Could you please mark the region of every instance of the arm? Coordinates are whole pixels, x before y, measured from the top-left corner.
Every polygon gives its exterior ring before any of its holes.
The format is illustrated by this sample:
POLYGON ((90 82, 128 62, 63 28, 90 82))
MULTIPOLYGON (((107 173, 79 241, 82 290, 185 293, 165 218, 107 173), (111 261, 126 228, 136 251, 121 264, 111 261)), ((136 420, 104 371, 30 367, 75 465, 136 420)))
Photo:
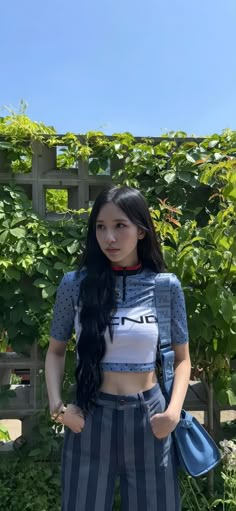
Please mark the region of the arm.
POLYGON ((45 366, 45 373, 46 383, 49 401, 50 411, 51 414, 62 402, 61 395, 61 389, 64 372, 65 361, 66 347, 66 342, 58 341, 51 336, 49 346, 46 357, 45 366))
POLYGON ((171 285, 171 330, 172 348, 175 354, 174 373, 174 380, 170 403, 164 413, 154 415, 151 421, 154 434, 159 438, 164 438, 174 430, 180 419, 180 415, 187 390, 190 376, 191 364, 189 352, 188 333, 187 320, 184 294, 180 283, 176 276, 172 274, 171 285))
POLYGON ((189 344, 188 343, 184 344, 173 344, 173 349, 175 353, 175 373, 172 393, 170 402, 167 410, 170 415, 178 422, 180 417, 180 413, 183 405, 187 390, 190 378, 191 364, 189 352, 189 344))
MULTIPOLYGON (((67 340, 70 339, 74 328, 75 307, 78 297, 78 280, 75 272, 70 272, 65 274, 60 283, 57 290, 56 298, 50 332, 50 342, 46 358, 45 368, 46 376, 46 382, 49 400, 50 412, 60 411, 63 407, 61 396, 61 390, 64 373, 65 363, 65 359, 67 340)), ((69 427, 75 432, 80 432, 83 426, 84 422, 83 416, 81 411, 75 404, 69 404, 63 416, 63 424, 69 427)))
POLYGON ((171 328, 172 348, 175 354, 175 358, 174 369, 175 369, 174 380, 171 398, 168 408, 168 413, 178 422, 188 386, 191 368, 191 364, 189 352, 188 331, 185 299, 181 284, 176 276, 172 274, 171 285, 171 328))
POLYGON ((71 337, 73 329, 74 313, 72 297, 73 282, 70 277, 70 273, 63 276, 57 289, 56 298, 53 311, 53 316, 51 324, 50 333, 51 336, 48 351, 46 357, 45 372, 47 389, 48 393, 50 409, 51 414, 62 402, 61 397, 61 388, 64 372, 67 340, 71 337))
POLYGON ((173 349, 175 352, 175 373, 172 393, 170 402, 165 412, 160 414, 156 414, 151 418, 151 423, 154 434, 158 439, 164 438, 170 434, 176 427, 180 419, 180 414, 187 390, 190 376, 191 364, 190 360, 188 343, 185 344, 173 345, 173 349))
MULTIPOLYGON (((45 368, 46 385, 48 393, 50 409, 50 413, 53 413, 61 405, 63 405, 61 397, 61 390, 64 373, 66 348, 66 342, 59 341, 51 337, 49 346, 46 357, 45 368)), ((68 404, 63 417, 63 424, 76 433, 80 433, 84 426, 84 420, 82 412, 79 407, 73 404, 68 404)))

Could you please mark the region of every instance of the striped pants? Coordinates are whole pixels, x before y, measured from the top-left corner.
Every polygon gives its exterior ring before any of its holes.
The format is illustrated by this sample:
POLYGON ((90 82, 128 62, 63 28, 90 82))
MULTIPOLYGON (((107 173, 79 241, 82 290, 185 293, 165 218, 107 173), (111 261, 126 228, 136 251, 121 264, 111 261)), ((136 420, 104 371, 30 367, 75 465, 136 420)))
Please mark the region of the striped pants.
POLYGON ((155 413, 163 412, 165 408, 165 400, 158 383, 150 390, 127 396, 118 396, 100 392, 96 404, 88 415, 82 433, 74 433, 66 428, 62 458, 62 511, 112 511, 116 478, 120 478, 121 511, 180 511, 178 480, 171 436, 161 440, 156 438, 151 430, 150 419, 155 413))

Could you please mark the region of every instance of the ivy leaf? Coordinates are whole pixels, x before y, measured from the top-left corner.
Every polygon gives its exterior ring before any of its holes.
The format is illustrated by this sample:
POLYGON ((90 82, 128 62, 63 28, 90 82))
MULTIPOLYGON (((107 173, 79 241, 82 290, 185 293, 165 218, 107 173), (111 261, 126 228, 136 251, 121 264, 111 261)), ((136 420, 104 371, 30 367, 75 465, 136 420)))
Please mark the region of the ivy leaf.
POLYGON ((221 236, 223 237, 219 239, 219 245, 223 247, 226 251, 227 250, 230 248, 230 244, 227 237, 225 236, 221 236))
POLYGON ((234 393, 236 394, 236 372, 234 372, 231 378, 231 386, 234 393))
POLYGON ((186 156, 186 158, 189 162, 194 163, 195 163, 195 159, 190 155, 187 153, 186 156))
POLYGON ((0 235, 0 244, 4 244, 6 241, 8 237, 9 232, 7 229, 6 231, 2 231, 0 235))
POLYGON ((22 237, 17 243, 15 246, 15 251, 19 254, 24 253, 25 245, 25 241, 22 237))
POLYGON ((220 153, 214 153, 214 157, 215 161, 219 161, 223 159, 225 156, 220 153))
POLYGON ((100 169, 103 169, 101 170, 106 171, 108 167, 109 163, 107 159, 99 159, 99 163, 100 169))
POLYGON ((11 223, 11 227, 12 227, 18 223, 24 222, 25 221, 27 217, 22 215, 17 215, 17 213, 15 219, 14 217, 11 223))
POLYGON ((222 315, 224 319, 228 324, 231 322, 233 313, 233 305, 231 301, 232 300, 226 300, 224 298, 221 307, 221 309, 222 315))
POLYGON ((20 323, 23 315, 25 311, 24 312, 24 307, 23 303, 20 303, 20 304, 14 307, 10 310, 10 319, 13 324, 15 324, 20 323))
POLYGON ((233 391, 232 389, 228 389, 227 391, 226 389, 226 394, 227 394, 230 406, 235 406, 236 404, 236 395, 233 391))
POLYGON ((79 250, 79 245, 77 240, 73 241, 73 243, 67 247, 67 251, 72 255, 73 254, 79 250))
POLYGON ((223 191, 223 193, 224 197, 229 198, 236 198, 236 188, 233 183, 228 183, 225 187, 223 191))
POLYGON ((8 327, 7 330, 7 334, 8 332, 9 339, 13 339, 17 335, 19 330, 18 326, 13 324, 12 322, 8 327))
POLYGON ((214 139, 210 141, 208 145, 209 148, 213 148, 216 147, 217 144, 218 146, 219 140, 215 139, 214 141, 214 139))
POLYGON ((218 339, 216 338, 214 338, 212 342, 213 346, 213 350, 216 351, 217 351, 218 345, 218 339))
POLYGON ((172 183, 175 179, 176 178, 176 174, 172 172, 168 172, 170 173, 166 173, 164 176, 164 180, 169 184, 172 183))
POLYGON ((60 262, 56 262, 54 265, 54 269, 59 270, 65 270, 66 266, 67 267, 66 263, 60 262))
POLYGON ((22 315, 22 320, 26 325, 33 326, 35 324, 35 320, 34 322, 33 320, 29 315, 24 312, 23 317, 22 315))
POLYGON ((52 296, 56 293, 57 287, 53 285, 49 285, 49 286, 43 288, 42 292, 42 296, 45 300, 46 299, 52 296))
POLYGON ((2 439, 4 441, 10 441, 10 438, 9 433, 7 429, 4 425, 5 424, 0 424, 0 440, 2 439))
POLYGON ((185 182, 189 182, 192 178, 192 174, 191 174, 188 172, 186 172, 182 171, 178 173, 178 178, 183 181, 185 182))
POLYGON ((215 318, 218 313, 219 309, 218 298, 217 300, 219 290, 218 286, 213 283, 211 283, 207 286, 206 291, 206 295, 207 301, 213 313, 213 314, 215 318))
POLYGON ((220 388, 222 389, 218 390, 216 394, 217 400, 221 405, 228 405, 228 400, 227 396, 226 391, 224 388, 220 388))
POLYGON ((192 246, 188 246, 186 247, 182 250, 181 251, 179 254, 179 258, 178 256, 179 261, 189 253, 187 252, 191 252, 193 249, 193 247, 192 246))
POLYGON ((96 175, 97 174, 98 174, 100 167, 100 165, 98 159, 95 158, 93 159, 89 162, 89 169, 91 173, 96 175))
POLYGON ((10 229, 10 232, 12 235, 13 236, 20 239, 21 238, 25 237, 26 235, 26 230, 23 228, 20 227, 16 228, 10 229))
POLYGON ((9 281, 12 280, 20 281, 21 277, 21 272, 16 269, 17 268, 12 267, 8 267, 5 272, 5 275, 6 277, 9 281))
POLYGON ((50 272, 50 268, 44 263, 41 260, 36 266, 37 269, 39 273, 41 273, 47 276, 49 276, 50 272))
POLYGON ((234 257, 236 257, 236 239, 232 244, 230 248, 231 251, 234 257))
POLYGON ((49 282, 43 279, 39 279, 41 278, 37 279, 33 282, 33 284, 34 286, 40 288, 44 288, 48 286, 49 286, 49 282))
POLYGON ((216 252, 212 252, 210 258, 211 256, 211 263, 216 270, 218 270, 222 262, 222 255, 219 251, 218 253, 216 252))

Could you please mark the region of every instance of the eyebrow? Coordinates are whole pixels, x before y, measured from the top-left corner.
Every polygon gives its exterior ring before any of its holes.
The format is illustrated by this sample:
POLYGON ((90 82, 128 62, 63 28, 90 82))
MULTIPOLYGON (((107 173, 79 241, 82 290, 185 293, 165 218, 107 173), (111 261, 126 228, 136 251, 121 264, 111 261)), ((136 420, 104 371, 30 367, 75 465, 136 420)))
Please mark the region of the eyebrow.
MULTIPOLYGON (((120 218, 118 219, 114 219, 113 222, 117 222, 119 221, 122 222, 120 221, 124 222, 128 221, 128 220, 124 218, 120 218)), ((104 221, 102 220, 97 219, 96 223, 104 223, 104 221)))

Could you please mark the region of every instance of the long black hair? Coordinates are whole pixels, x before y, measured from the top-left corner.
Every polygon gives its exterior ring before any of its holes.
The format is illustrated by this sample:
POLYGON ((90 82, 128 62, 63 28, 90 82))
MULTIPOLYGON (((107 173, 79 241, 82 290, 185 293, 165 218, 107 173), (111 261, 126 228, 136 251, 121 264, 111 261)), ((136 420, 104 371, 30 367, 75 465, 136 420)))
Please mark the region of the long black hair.
POLYGON ((111 263, 101 250, 96 238, 96 221, 101 208, 108 203, 113 203, 122 210, 132 223, 146 232, 144 238, 138 240, 137 249, 138 256, 143 268, 147 268, 157 273, 165 271, 165 266, 160 246, 146 201, 141 193, 136 189, 128 187, 110 187, 99 194, 96 199, 91 212, 88 224, 86 247, 79 268, 86 268, 86 277, 81 281, 79 303, 81 307, 79 317, 81 333, 77 345, 79 361, 76 371, 77 389, 77 402, 84 411, 88 410, 91 402, 95 400, 102 382, 102 374, 100 363, 106 352, 106 343, 104 335, 106 328, 109 328, 110 336, 112 341, 111 315, 116 308, 115 291, 115 278, 111 263))

